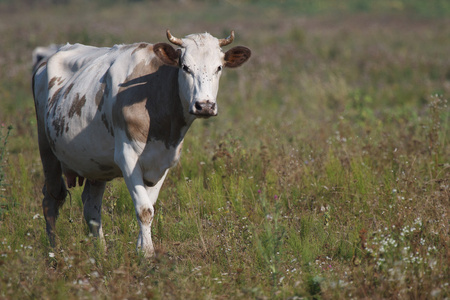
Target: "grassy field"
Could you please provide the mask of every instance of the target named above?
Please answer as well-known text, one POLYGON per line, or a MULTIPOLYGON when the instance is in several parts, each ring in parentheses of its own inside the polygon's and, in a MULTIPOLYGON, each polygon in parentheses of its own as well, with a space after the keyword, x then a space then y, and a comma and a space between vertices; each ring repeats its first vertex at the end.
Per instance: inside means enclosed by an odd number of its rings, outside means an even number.
POLYGON ((82 1, 55 1, 33 6, 31 1, 0 1, 0 299, 73 299, 77 298, 150 299, 341 299, 346 298, 441 299, 450 298, 450 163, 448 98, 450 94, 450 7, 447 1, 250 1, 102 1, 92 5, 82 1), (94 237, 90 236, 82 215, 81 188, 72 189, 58 220, 58 247, 51 248, 47 239, 41 205, 43 174, 37 146, 37 132, 31 88, 31 52, 35 47, 55 43, 78 42, 101 46, 142 41, 163 42, 167 27, 177 36, 206 31, 223 38, 233 29, 237 32, 234 45, 245 45, 252 49, 253 57, 239 70, 225 70, 218 98, 220 114, 217 118, 196 121, 186 136, 181 163, 170 171, 158 200, 153 228, 156 257, 148 261, 135 252, 138 228, 131 199, 123 181, 118 179, 108 185, 103 204, 103 223, 108 250, 105 254, 94 237))

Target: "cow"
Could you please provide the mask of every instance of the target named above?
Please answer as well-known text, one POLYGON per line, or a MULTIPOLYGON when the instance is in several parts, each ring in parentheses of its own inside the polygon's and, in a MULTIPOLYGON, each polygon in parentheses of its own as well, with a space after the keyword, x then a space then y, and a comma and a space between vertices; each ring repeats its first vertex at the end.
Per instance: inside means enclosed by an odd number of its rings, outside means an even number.
POLYGON ((169 169, 179 161, 184 138, 193 121, 198 118, 209 118, 218 114, 217 95, 223 68, 237 68, 251 57, 251 51, 247 47, 237 46, 225 52, 220 48, 234 42, 234 30, 227 38, 217 39, 208 33, 192 34, 182 38, 175 37, 167 30, 167 38, 175 47, 168 43, 139 43, 101 48, 79 44, 67 44, 37 66, 33 76, 33 93, 36 110, 39 148, 45 179, 42 206, 50 245, 55 246, 55 229, 58 213, 68 193, 67 188, 85 184, 82 194, 83 214, 92 234, 104 243, 101 216, 102 199, 107 182, 118 177, 123 177, 132 198, 139 227, 139 233, 136 249, 147 257, 155 255, 151 235, 151 226, 154 215, 154 206, 169 169))

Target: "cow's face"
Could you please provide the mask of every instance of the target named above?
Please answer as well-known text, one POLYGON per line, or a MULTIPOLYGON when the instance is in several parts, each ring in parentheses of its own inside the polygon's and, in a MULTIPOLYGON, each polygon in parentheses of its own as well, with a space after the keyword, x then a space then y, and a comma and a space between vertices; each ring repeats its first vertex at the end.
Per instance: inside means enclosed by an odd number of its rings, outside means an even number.
POLYGON ((219 80, 224 67, 228 67, 232 68, 240 66, 249 59, 251 52, 248 48, 240 46, 232 48, 225 53, 222 52, 221 47, 231 43, 234 37, 234 32, 226 39, 217 39, 207 33, 190 35, 182 39, 175 38, 167 31, 168 40, 182 48, 175 50, 171 45, 164 43, 154 45, 154 53, 166 64, 180 68, 178 77, 179 89, 179 93, 186 110, 191 114, 196 116, 205 118, 217 115, 218 111, 216 99, 219 86, 219 80))

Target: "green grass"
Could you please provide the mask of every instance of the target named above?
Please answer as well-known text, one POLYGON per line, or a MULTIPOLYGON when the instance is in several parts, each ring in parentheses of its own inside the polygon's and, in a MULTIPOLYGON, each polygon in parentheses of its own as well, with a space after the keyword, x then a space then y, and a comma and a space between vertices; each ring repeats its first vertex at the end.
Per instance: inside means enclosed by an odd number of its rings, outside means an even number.
POLYGON ((449 127, 450 64, 447 58, 450 51, 449 7, 446 1, 296 1, 233 1, 212 3, 200 1, 176 2, 104 1, 92 4, 70 1, 66 4, 31 7, 21 1, 0 1, 0 125, 0 220, 0 298, 72 299, 76 298, 273 299, 299 298, 334 299, 357 298, 445 298, 450 296, 449 277, 449 127), (58 247, 51 248, 47 239, 41 206, 43 177, 37 144, 36 124, 31 89, 31 53, 34 47, 52 43, 81 42, 100 46, 141 41, 164 42, 167 27, 177 36, 206 30, 217 36, 226 36, 232 28, 237 32, 235 44, 251 47, 253 55, 249 62, 238 70, 225 70, 218 97, 220 115, 216 118, 196 121, 186 136, 181 163, 170 171, 157 202, 153 229, 156 257, 148 261, 135 252, 138 227, 130 195, 122 179, 111 181, 105 193, 101 214, 108 252, 90 235, 82 215, 81 188, 74 188, 62 209, 57 225, 58 247), (13 126, 6 144, 9 123, 13 126))

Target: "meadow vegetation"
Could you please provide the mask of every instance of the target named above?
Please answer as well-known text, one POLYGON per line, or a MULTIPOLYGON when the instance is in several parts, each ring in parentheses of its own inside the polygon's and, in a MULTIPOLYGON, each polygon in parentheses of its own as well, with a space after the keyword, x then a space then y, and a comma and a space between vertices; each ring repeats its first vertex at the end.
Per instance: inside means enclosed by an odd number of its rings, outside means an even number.
POLYGON ((80 1, 48 1, 39 6, 30 1, 3 1, 0 7, 0 298, 72 299, 76 298, 179 299, 337 299, 352 298, 437 299, 450 297, 450 176, 449 117, 448 98, 450 94, 450 8, 447 1, 284 1, 275 5, 270 1, 100 1, 96 3, 80 1), (149 261, 134 251, 138 228, 131 199, 123 180, 114 180, 108 185, 103 204, 103 224, 108 251, 104 253, 97 240, 89 234, 82 215, 81 188, 72 189, 57 222, 58 247, 51 248, 46 236, 41 203, 44 178, 38 151, 36 125, 31 87, 31 52, 35 47, 55 43, 78 42, 101 46, 142 41, 164 42, 167 27, 177 36, 206 31, 223 38, 233 29, 237 32, 234 45, 245 45, 252 49, 253 55, 249 62, 238 70, 225 70, 218 97, 219 117, 196 121, 187 134, 180 164, 170 171, 158 200, 153 227, 156 257, 149 261))

